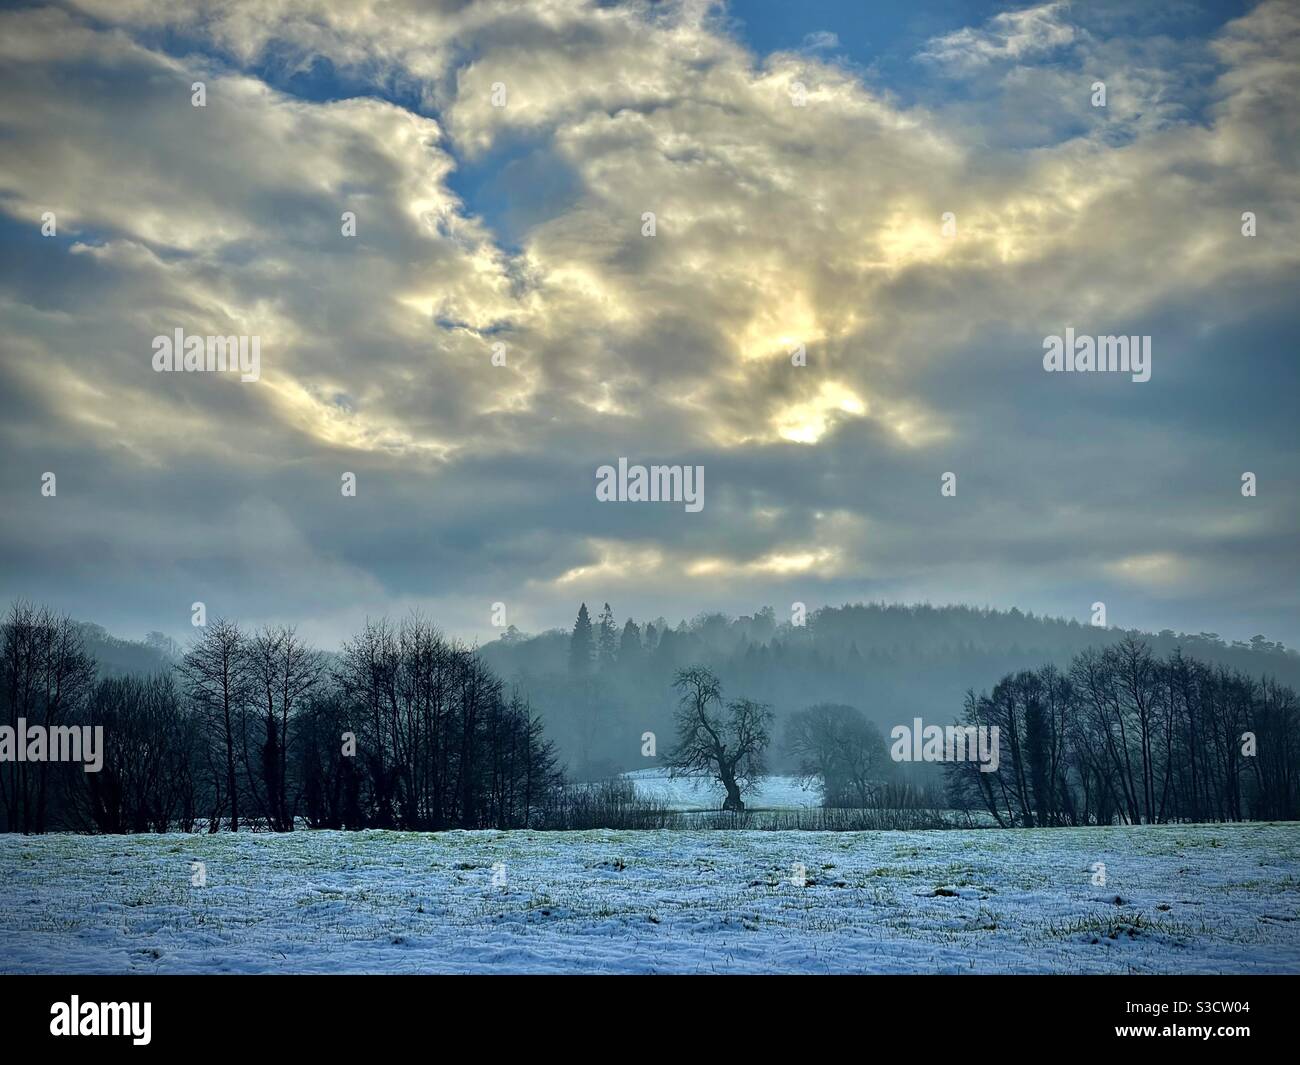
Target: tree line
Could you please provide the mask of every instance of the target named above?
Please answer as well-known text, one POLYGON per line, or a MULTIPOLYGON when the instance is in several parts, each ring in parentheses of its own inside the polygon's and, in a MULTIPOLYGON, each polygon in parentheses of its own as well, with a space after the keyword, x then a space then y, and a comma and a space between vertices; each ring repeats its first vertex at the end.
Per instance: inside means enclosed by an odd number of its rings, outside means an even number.
MULTIPOLYGON (((984 809, 1002 828, 1185 822, 1300 819, 1300 701, 1288 686, 1192 659, 1177 651, 1161 659, 1141 640, 1130 637, 1115 646, 1082 651, 1065 672, 1052 665, 1008 674, 987 693, 968 693, 959 724, 995 736, 999 755, 995 772, 971 757, 944 762, 951 809, 984 809)), ((673 774, 712 776, 725 790, 724 811, 744 811, 743 797, 763 776, 773 714, 769 706, 744 697, 723 703, 721 682, 709 668, 697 666, 677 671, 676 743, 664 759, 673 774)), ((788 715, 783 745, 802 776, 822 784, 824 808, 869 809, 912 801, 879 729, 855 706, 821 703, 788 715)))
POLYGON ((0 830, 30 833, 69 829, 117 833, 238 829, 243 825, 290 832, 297 824, 325 828, 393 828, 417 830, 527 827, 552 817, 566 790, 541 720, 518 689, 508 689, 472 649, 448 639, 423 618, 371 621, 331 658, 308 646, 292 627, 272 626, 246 632, 234 621, 219 618, 202 628, 175 668, 147 676, 98 676, 94 658, 83 649, 78 623, 28 603, 14 603, 0 627, 0 724, 103 726, 105 752, 101 771, 89 773, 79 764, 8 760, 0 763, 0 830))
MULTIPOLYGON (((120 833, 266 828, 534 828, 663 825, 665 811, 646 809, 627 787, 600 790, 566 783, 540 718, 519 686, 505 684, 479 653, 445 636, 423 618, 372 621, 331 656, 309 647, 290 626, 248 630, 221 618, 203 627, 173 666, 148 675, 102 675, 84 643, 85 626, 22 601, 0 622, 0 726, 102 726, 105 747, 101 772, 49 761, 0 760, 0 830, 33 833, 65 829, 120 833)), ((1300 706, 1291 687, 1174 651, 1159 657, 1145 641, 1129 636, 1111 645, 1084 649, 1067 665, 1009 672, 988 691, 966 694, 960 724, 999 729, 999 771, 985 774, 974 761, 944 764, 950 808, 982 811, 1003 827, 1300 818, 1300 706)), ((901 774, 874 719, 899 709, 865 704, 872 717, 852 705, 824 701, 785 713, 777 756, 792 770, 821 784, 828 809, 874 809, 933 804, 930 778, 901 774)), ((676 668, 668 688, 675 741, 661 761, 676 773, 713 775, 726 793, 725 811, 744 812, 743 796, 767 771, 774 705, 744 697, 723 701, 724 680, 707 665, 676 668)), ((604 647, 616 665, 629 666, 644 647, 635 631, 615 649, 608 606, 599 626, 578 625, 568 641, 573 674, 588 674, 604 647)), ((599 727, 602 700, 593 699, 593 727, 599 727)))
POLYGON ((997 773, 982 773, 973 761, 947 765, 951 790, 956 802, 986 810, 1000 826, 1027 826, 1300 819, 1300 705, 1293 690, 1270 679, 1257 680, 1242 672, 1188 658, 1180 649, 1158 658, 1144 641, 1129 636, 1117 645, 1082 651, 1064 671, 1051 665, 1009 674, 986 693, 966 695, 963 724, 1000 728, 1001 766, 997 773))
MULTIPOLYGON (((988 689, 1007 674, 1050 663, 1065 671, 1084 649, 1118 645, 1130 633, 1010 610, 865 604, 809 610, 799 626, 790 609, 763 608, 740 618, 707 611, 687 620, 624 617, 608 601, 578 605, 573 625, 528 637, 512 627, 480 649, 483 657, 499 675, 524 687, 545 719, 562 761, 581 780, 644 766, 640 737, 647 729, 663 735, 673 728, 676 702, 672 686, 677 670, 703 664, 712 670, 727 690, 758 694, 772 704, 777 726, 783 727, 792 711, 819 703, 857 706, 880 728, 915 718, 949 718, 971 688, 988 689)), ((1265 676, 1300 690, 1300 655, 1262 637, 1226 642, 1213 633, 1165 633, 1136 634, 1160 657, 1178 650, 1207 664, 1265 676)), ((794 772, 798 767, 782 745, 774 743, 770 758, 774 772, 794 772)))

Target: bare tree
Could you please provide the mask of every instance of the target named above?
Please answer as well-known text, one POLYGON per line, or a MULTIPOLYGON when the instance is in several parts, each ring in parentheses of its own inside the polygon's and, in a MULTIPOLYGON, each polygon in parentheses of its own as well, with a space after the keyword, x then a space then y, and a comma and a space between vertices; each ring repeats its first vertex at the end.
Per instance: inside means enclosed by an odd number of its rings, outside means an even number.
POLYGON ((309 817, 315 824, 339 820, 339 809, 350 810, 349 788, 356 787, 347 758, 340 765, 328 749, 329 731, 340 718, 356 722, 357 750, 365 764, 364 791, 356 795, 364 821, 371 826, 429 829, 524 826, 558 786, 553 749, 542 737, 542 727, 524 698, 506 695, 503 684, 476 652, 445 637, 427 620, 413 614, 395 627, 384 620, 370 622, 358 636, 345 644, 337 672, 340 700, 335 708, 326 700, 315 700, 309 718, 303 768, 309 817))
POLYGON ((185 655, 181 667, 188 694, 205 722, 217 753, 213 768, 216 805, 209 829, 215 832, 222 803, 220 798, 223 779, 230 808, 230 826, 232 831, 239 831, 239 785, 237 777, 237 755, 249 690, 249 681, 245 639, 236 623, 225 619, 217 619, 208 624, 185 655))
POLYGON ((344 643, 337 676, 346 705, 360 728, 361 747, 370 784, 367 818, 372 827, 391 828, 396 822, 397 771, 393 764, 398 711, 397 681, 401 658, 398 635, 387 619, 369 621, 355 638, 344 643))
POLYGON ((184 710, 170 674, 102 678, 89 702, 89 724, 104 727, 104 765, 99 773, 75 773, 69 793, 70 812, 80 826, 107 833, 170 831, 174 822, 184 832, 193 825, 195 803, 194 768, 198 738, 194 718, 184 710))
POLYGON ((948 775, 955 800, 983 804, 1001 825, 1103 824, 1292 817, 1300 810, 1300 783, 1293 768, 1300 759, 1300 708, 1291 689, 1190 659, 1177 650, 1164 659, 1155 659, 1141 641, 1129 637, 1112 647, 1077 654, 1067 674, 1049 667, 1006 676, 986 695, 967 694, 964 719, 968 725, 998 725, 1004 746, 1000 772, 984 774, 970 761, 951 764, 948 775))
POLYGON ((343 735, 357 731, 360 726, 354 723, 338 690, 322 684, 322 689, 309 699, 300 716, 296 749, 299 777, 302 782, 304 814, 310 828, 357 829, 364 826, 361 795, 362 774, 355 764, 356 758, 344 754, 343 735))
POLYGON ((763 755, 768 744, 772 712, 767 705, 748 699, 735 700, 722 707, 721 684, 708 668, 697 666, 677 671, 673 686, 681 694, 675 717, 677 732, 675 748, 665 758, 673 775, 707 773, 719 780, 727 792, 723 810, 741 811, 745 808, 742 796, 764 773, 763 755))
MULTIPOLYGON (((79 630, 71 619, 25 602, 15 602, 0 628, 0 721, 16 729, 19 718, 48 729, 76 719, 95 679, 95 660, 85 652, 79 630)), ((0 762, 0 793, 6 830, 37 834, 46 831, 49 807, 51 774, 58 769, 47 761, 23 761, 0 762)))
POLYGON ((798 761, 799 772, 806 780, 817 779, 823 786, 823 806, 866 808, 888 775, 890 766, 887 745, 879 729, 854 707, 840 704, 821 703, 798 712, 786 720, 785 747, 798 761))
POLYGON ((291 802, 288 792, 288 756, 290 722, 321 677, 323 667, 319 654, 307 646, 291 627, 268 627, 257 633, 245 646, 250 699, 258 726, 255 738, 256 757, 250 756, 248 735, 244 733, 241 749, 252 793, 264 811, 273 831, 292 831, 295 803, 291 802))

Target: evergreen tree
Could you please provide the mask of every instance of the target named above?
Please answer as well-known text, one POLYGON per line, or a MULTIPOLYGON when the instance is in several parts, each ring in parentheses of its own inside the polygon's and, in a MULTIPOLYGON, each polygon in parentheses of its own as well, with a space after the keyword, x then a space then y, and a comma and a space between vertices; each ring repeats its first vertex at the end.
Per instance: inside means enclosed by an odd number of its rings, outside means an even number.
POLYGON ((618 643, 618 632, 610 604, 606 602, 599 617, 598 644, 598 654, 601 667, 606 668, 611 667, 616 659, 618 643))
POLYGON ((593 629, 585 601, 580 607, 570 641, 569 654, 569 666, 572 673, 579 676, 585 676, 590 672, 594 650, 593 629))
POLYGON ((618 658, 619 664, 626 667, 638 663, 641 659, 642 653, 641 634, 639 628, 630 617, 623 628, 618 651, 618 658))
POLYGON ((677 669, 678 645, 680 641, 676 634, 670 629, 664 628, 661 633, 658 645, 655 652, 655 668, 661 672, 666 672, 677 669))

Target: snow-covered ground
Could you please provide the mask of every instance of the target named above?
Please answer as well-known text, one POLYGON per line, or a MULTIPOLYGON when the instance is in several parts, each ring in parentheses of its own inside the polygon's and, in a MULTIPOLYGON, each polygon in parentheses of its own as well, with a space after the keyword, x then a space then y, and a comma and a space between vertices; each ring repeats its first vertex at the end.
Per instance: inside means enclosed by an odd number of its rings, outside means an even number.
POLYGON ((771 972, 1300 972, 1300 827, 1292 823, 1138 828, 856 833, 786 832, 450 832, 437 835, 389 832, 106 837, 0 837, 0 970, 7 972, 771 972), (192 886, 196 862, 204 863, 207 886, 192 886), (1091 884, 1098 863, 1105 863, 1106 886, 1091 884))
MULTIPOLYGON (((633 782, 639 798, 656 801, 673 810, 684 811, 705 810, 720 811, 726 791, 715 778, 685 777, 670 778, 667 769, 651 768, 622 774, 633 782)), ((822 792, 819 784, 805 785, 799 778, 791 776, 770 776, 762 779, 744 798, 747 807, 755 809, 813 808, 821 804, 822 792)))

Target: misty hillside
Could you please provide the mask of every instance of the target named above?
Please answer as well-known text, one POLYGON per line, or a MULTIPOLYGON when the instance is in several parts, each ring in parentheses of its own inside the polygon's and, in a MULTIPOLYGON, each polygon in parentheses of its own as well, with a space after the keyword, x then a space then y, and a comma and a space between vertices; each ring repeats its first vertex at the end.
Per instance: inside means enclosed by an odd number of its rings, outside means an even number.
POLYGON ((168 671, 180 657, 182 650, 174 640, 159 632, 150 632, 142 642, 114 637, 101 626, 91 622, 79 622, 76 626, 87 653, 94 657, 99 673, 104 676, 113 676, 149 674, 168 671))
MULTIPOLYGON (((671 741, 674 671, 690 664, 710 665, 722 680, 726 697, 750 696, 773 704, 777 717, 772 767, 783 768, 780 736, 783 716, 821 701, 855 705, 884 728, 915 716, 949 722, 960 710, 967 689, 988 689, 1005 674, 1050 663, 1065 667, 1080 650, 1119 642, 1127 632, 1030 614, 957 606, 855 604, 815 610, 801 627, 779 621, 772 607, 738 619, 710 613, 671 625, 661 617, 644 624, 618 618, 607 608, 590 616, 590 648, 574 657, 574 633, 556 630, 529 637, 512 628, 480 651, 495 672, 524 689, 572 772, 584 777, 654 765, 641 753, 643 732, 655 732, 660 754, 671 741)), ((1300 655, 1259 635, 1249 642, 1224 642, 1216 633, 1181 634, 1140 634, 1159 655, 1181 647, 1189 657, 1300 686, 1300 655)))

